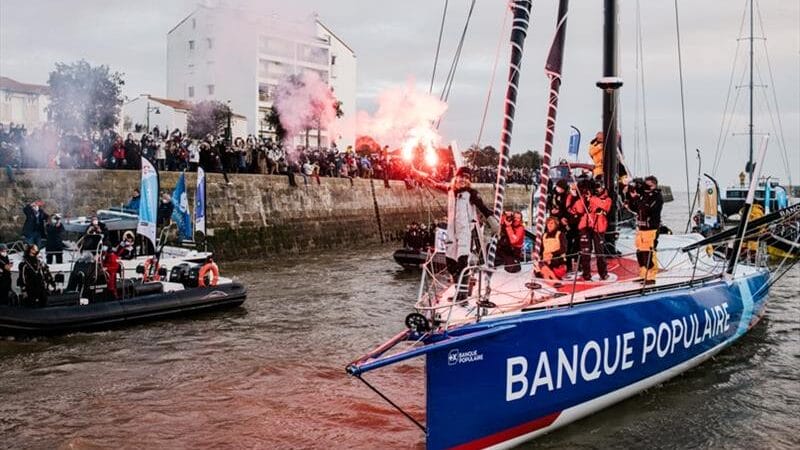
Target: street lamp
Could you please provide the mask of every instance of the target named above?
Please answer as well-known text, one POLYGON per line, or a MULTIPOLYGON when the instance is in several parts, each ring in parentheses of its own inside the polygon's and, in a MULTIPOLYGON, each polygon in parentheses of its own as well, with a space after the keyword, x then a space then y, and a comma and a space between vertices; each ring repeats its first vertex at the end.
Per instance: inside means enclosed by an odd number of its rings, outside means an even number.
POLYGON ((148 101, 146 109, 146 122, 147 120, 146 127, 146 132, 150 133, 150 116, 151 110, 155 114, 160 114, 160 111, 158 107, 152 107, 150 106, 150 102, 148 101))
POLYGON ((231 105, 230 107, 231 101, 227 100, 228 111, 227 120, 226 135, 226 139, 228 147, 232 147, 232 130, 231 126, 232 112, 231 105))

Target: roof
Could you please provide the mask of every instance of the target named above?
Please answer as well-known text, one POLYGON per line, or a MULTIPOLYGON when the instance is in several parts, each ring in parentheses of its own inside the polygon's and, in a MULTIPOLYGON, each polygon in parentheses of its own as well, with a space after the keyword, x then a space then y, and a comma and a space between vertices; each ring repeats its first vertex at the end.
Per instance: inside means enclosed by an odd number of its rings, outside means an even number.
POLYGON ((50 90, 48 86, 44 85, 41 85, 22 83, 7 77, 0 76, 0 90, 4 90, 13 92, 42 95, 49 95, 50 90))
MULTIPOLYGON (((174 109, 179 110, 189 111, 194 104, 191 102, 183 100, 178 100, 155 97, 147 95, 143 97, 149 100, 174 109)), ((248 118, 244 115, 233 112, 232 117, 247 119, 248 118)))
POLYGON ((355 54, 354 50, 328 27, 318 19, 316 21, 317 25, 318 24, 326 31, 332 35, 335 38, 346 48, 355 56, 355 54))
POLYGON ((151 101, 167 106, 174 109, 180 110, 184 110, 189 111, 192 107, 192 103, 187 101, 181 100, 177 100, 148 96, 147 98, 151 101))

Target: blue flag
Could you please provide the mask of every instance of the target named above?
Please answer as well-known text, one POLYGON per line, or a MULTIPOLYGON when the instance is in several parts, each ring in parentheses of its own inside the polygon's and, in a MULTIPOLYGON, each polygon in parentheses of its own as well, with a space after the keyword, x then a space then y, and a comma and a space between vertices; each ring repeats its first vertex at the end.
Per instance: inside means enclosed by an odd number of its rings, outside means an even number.
POLYGON ((159 183, 157 170, 146 158, 142 158, 141 163, 141 180, 140 191, 139 216, 139 223, 137 227, 137 233, 142 235, 151 240, 154 246, 156 245, 157 206, 158 201, 159 183))
POLYGON ((570 136, 569 143, 568 154, 573 157, 577 159, 579 148, 581 135, 578 129, 572 126, 573 131, 570 136))
POLYGON ((183 171, 180 175, 173 193, 172 198, 173 205, 172 220, 177 224, 180 238, 184 240, 190 240, 192 237, 192 223, 188 206, 187 194, 185 180, 185 174, 183 171))
POLYGON ((199 232, 205 235, 206 233, 206 204, 205 206, 206 194, 205 173, 203 169, 198 167, 197 172, 197 184, 195 194, 195 232, 199 232))

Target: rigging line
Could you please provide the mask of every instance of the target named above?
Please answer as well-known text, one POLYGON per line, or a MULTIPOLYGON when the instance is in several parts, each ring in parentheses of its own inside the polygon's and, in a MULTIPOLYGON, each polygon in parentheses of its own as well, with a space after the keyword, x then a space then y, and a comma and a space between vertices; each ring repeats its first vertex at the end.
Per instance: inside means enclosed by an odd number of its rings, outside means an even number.
POLYGON ((479 148, 481 141, 490 102, 492 94, 495 77, 502 45, 505 40, 508 18, 510 12, 510 8, 507 8, 504 14, 503 24, 501 28, 500 38, 498 41, 489 87, 479 130, 476 142, 479 148))
MULTIPOLYGON (((777 108, 777 104, 775 104, 775 115, 773 113, 769 98, 766 95, 761 98, 763 104, 759 105, 765 109, 770 120, 771 125, 776 134, 780 133, 780 131, 776 125, 776 115, 778 122, 781 120, 777 108)), ((785 170, 788 176, 790 186, 791 184, 791 172, 785 148, 782 144, 780 134, 777 138, 779 148, 782 150, 781 157, 785 166, 785 170)), ((758 76, 758 81, 761 86, 765 86, 764 78, 760 65, 756 60, 756 72, 758 76)))
POLYGON ((635 98, 634 99, 634 141, 633 164, 634 170, 638 173, 640 145, 639 140, 639 111, 640 75, 640 60, 641 56, 639 52, 640 48, 638 44, 640 37, 640 4, 639 0, 636 0, 636 21, 635 30, 637 43, 635 48, 634 67, 636 76, 635 80, 634 91, 635 98))
MULTIPOLYGON (((727 142, 728 137, 732 135, 730 132, 732 126, 735 119, 735 114, 731 113, 730 116, 723 118, 727 120, 723 120, 724 131, 720 149, 724 148, 727 142), (727 121, 727 126, 724 125, 727 121)), ((716 153, 714 163, 711 174, 716 176, 716 172, 723 156, 721 151, 716 153)), ((738 102, 741 91, 740 89, 735 89, 734 102, 731 111, 734 111, 738 102)), ((739 81, 740 85, 743 83, 747 73, 746 67, 743 67, 741 77, 739 81)))
POLYGON ((634 169, 638 168, 641 148, 639 125, 639 106, 641 105, 642 136, 644 141, 644 166, 648 174, 651 173, 649 145, 649 136, 647 123, 646 104, 646 90, 644 64, 643 55, 643 35, 639 0, 637 0, 636 7, 636 37, 635 62, 636 66, 635 109, 634 151, 634 169))
POLYGON ((756 6, 761 34, 764 38, 762 41, 763 48, 768 70, 770 85, 772 91, 778 125, 778 130, 776 130, 779 134, 778 139, 786 165, 786 169, 788 177, 789 185, 792 185, 791 172, 789 164, 788 152, 787 150, 781 117, 778 104, 778 100, 771 62, 769 57, 768 48, 766 44, 765 29, 759 5, 757 1, 756 6))
POLYGON ((381 397, 385 401, 390 405, 396 409, 411 421, 425 433, 427 433, 426 427, 398 405, 364 379, 362 376, 359 375, 355 377, 363 382, 366 386, 381 397))
POLYGON ((684 97, 684 87, 682 65, 679 19, 678 8, 678 0, 674 0, 677 43, 678 62, 679 68, 680 94, 681 102, 682 124, 685 169, 687 196, 687 206, 691 209, 691 201, 688 159, 688 148, 686 132, 685 104, 684 97))
MULTIPOLYGON (((645 161, 648 174, 651 174, 650 157, 649 138, 647 122, 646 103, 646 95, 645 72, 643 56, 644 53, 643 48, 643 32, 641 28, 641 20, 639 17, 639 38, 638 43, 639 49, 639 53, 641 60, 641 85, 642 117, 644 137, 645 161)), ((639 15, 638 6, 638 0, 637 1, 637 16, 639 15)))
POLYGON ((429 94, 432 94, 438 62, 442 40, 449 0, 445 0, 441 23, 439 32, 437 45, 436 47, 434 65, 429 88, 429 94))
MULTIPOLYGON (((731 73, 726 98, 725 105, 723 111, 717 143, 713 160, 714 162, 712 171, 712 175, 716 175, 716 169, 723 145, 723 141, 727 133, 725 130, 725 124, 728 119, 728 108, 732 90, 733 91, 736 67, 738 59, 742 41, 737 38, 737 43, 735 51, 733 63, 731 69, 731 73)), ((741 36, 744 28, 747 8, 745 7, 742 12, 742 16, 738 36, 741 36)))
POLYGON ((440 97, 440 100, 447 101, 449 97, 457 67, 459 62, 469 25, 474 9, 477 0, 472 0, 470 6, 466 20, 459 41, 451 66, 443 91, 440 97))

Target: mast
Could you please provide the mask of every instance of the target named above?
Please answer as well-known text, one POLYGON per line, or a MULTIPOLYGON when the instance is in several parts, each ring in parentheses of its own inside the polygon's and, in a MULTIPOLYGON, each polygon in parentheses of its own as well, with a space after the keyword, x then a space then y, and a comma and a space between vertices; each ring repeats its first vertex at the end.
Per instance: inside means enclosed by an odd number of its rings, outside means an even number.
POLYGON ((541 166, 541 175, 538 188, 539 198, 535 228, 535 241, 531 256, 534 268, 538 269, 539 255, 541 251, 545 220, 545 212, 547 200, 550 165, 555 129, 558 101, 560 89, 568 6, 568 0, 560 0, 559 4, 555 38, 552 43, 545 68, 545 72, 550 81, 550 90, 544 148, 541 166))
POLYGON ((754 139, 753 133, 754 129, 753 120, 753 97, 754 53, 754 0, 750 0, 750 35, 749 39, 750 43, 749 74, 749 130, 748 134, 749 144, 749 155, 746 170, 749 176, 749 181, 752 181, 753 177, 753 161, 754 139))
MULTIPOLYGON (((494 219, 499 222, 503 209, 511 141, 521 65, 523 47, 529 24, 532 0, 514 0, 511 4, 513 15, 512 27, 510 37, 511 49, 508 86, 505 101, 505 108, 500 149, 493 215, 494 219)), ((492 240, 488 250, 486 264, 490 267, 494 266, 497 240, 497 235, 492 240)))
POLYGON ((608 227, 606 235, 606 241, 609 254, 615 250, 617 218, 617 198, 618 158, 617 151, 619 142, 618 137, 618 117, 616 113, 618 100, 617 90, 621 87, 623 83, 617 72, 617 0, 604 0, 603 68, 603 78, 595 84, 603 90, 603 113, 602 120, 604 137, 603 160, 603 181, 612 202, 610 211, 608 215, 608 227))

